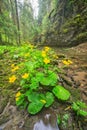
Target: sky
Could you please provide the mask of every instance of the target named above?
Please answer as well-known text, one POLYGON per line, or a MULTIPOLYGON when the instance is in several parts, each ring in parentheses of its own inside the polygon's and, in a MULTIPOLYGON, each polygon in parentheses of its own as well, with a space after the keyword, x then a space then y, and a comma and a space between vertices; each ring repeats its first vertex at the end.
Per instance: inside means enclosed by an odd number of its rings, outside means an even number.
MULTIPOLYGON (((34 17, 37 17, 38 15, 38 0, 29 0, 31 3, 34 13, 34 17)), ((24 1, 22 0, 17 0, 22 3, 24 1)))
POLYGON ((38 0, 31 0, 31 2, 34 12, 34 16, 37 17, 38 15, 38 0))

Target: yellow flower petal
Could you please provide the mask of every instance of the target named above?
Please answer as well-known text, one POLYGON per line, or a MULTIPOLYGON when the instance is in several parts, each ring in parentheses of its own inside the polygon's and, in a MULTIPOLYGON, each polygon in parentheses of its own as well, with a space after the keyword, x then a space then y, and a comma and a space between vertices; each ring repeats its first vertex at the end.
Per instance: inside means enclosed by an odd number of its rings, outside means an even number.
POLYGON ((42 57, 46 57, 46 52, 44 51, 42 51, 42 57))
POLYGON ((73 62, 70 60, 62 60, 63 64, 68 65, 72 64, 73 62))
POLYGON ((19 69, 19 66, 15 66, 11 71, 13 72, 19 69))
POLYGON ((51 63, 50 62, 50 60, 46 58, 43 60, 45 64, 51 63))
POLYGON ((15 97, 19 97, 21 94, 21 92, 20 91, 16 93, 15 97))
POLYGON ((68 60, 68 63, 72 64, 73 62, 70 60, 68 60))
POLYGON ((11 65, 12 69, 15 65, 13 64, 11 65))
POLYGON ((28 75, 30 74, 26 73, 23 75, 22 76, 23 79, 26 79, 30 76, 28 75))
POLYGON ((65 60, 61 61, 64 63, 62 64, 69 65, 69 63, 65 60))
POLYGON ((46 52, 50 50, 50 48, 48 47, 46 47, 44 48, 46 52))
POLYGON ((18 101, 19 99, 19 97, 16 97, 15 100, 18 101))
POLYGON ((10 77, 9 80, 10 83, 15 83, 13 82, 17 79, 15 75, 14 75, 10 77))
POLYGON ((21 94, 20 90, 19 92, 17 92, 15 96, 15 100, 18 101, 20 98, 21 94))

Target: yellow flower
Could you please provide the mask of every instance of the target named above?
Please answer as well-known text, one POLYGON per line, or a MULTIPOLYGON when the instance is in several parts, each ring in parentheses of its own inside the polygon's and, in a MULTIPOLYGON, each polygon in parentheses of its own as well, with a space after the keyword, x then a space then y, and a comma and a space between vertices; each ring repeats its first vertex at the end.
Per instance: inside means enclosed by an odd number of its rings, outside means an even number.
POLYGON ((40 101, 45 104, 46 102, 46 100, 41 99, 40 101))
POLYGON ((62 60, 63 64, 68 65, 72 64, 73 62, 70 60, 62 60))
POLYGON ((13 82, 17 79, 15 75, 14 75, 10 77, 9 80, 10 83, 15 83, 13 82))
POLYGON ((44 60, 45 65, 46 64, 50 63, 50 60, 46 58, 44 60))
POLYGON ((22 76, 23 79, 27 79, 29 75, 30 74, 26 73, 23 75, 22 76))
POLYGON ((19 99, 19 97, 16 97, 15 100, 18 101, 19 99))
POLYGON ((45 50, 46 52, 50 50, 50 48, 49 47, 45 47, 45 50))
POLYGON ((20 91, 16 93, 15 97, 19 97, 21 94, 21 92, 20 91))
POLYGON ((16 66, 12 69, 12 73, 13 72, 19 69, 19 68, 20 67, 16 66))
POLYGON ((70 64, 74 63, 70 60, 68 60, 68 63, 70 64))
POLYGON ((46 52, 44 51, 42 51, 42 57, 46 57, 46 52))
POLYGON ((11 65, 12 69, 15 65, 13 64, 11 65))
POLYGON ((21 96, 20 90, 17 94, 16 92, 15 98, 17 102, 18 101, 20 96, 21 96))

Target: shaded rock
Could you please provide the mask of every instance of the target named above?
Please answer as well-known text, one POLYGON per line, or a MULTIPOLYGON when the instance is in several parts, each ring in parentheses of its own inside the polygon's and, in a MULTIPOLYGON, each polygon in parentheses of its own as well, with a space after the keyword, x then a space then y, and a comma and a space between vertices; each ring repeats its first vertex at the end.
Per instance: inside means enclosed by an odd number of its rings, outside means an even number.
POLYGON ((81 88, 85 86, 86 86, 87 82, 86 78, 85 78, 87 74, 86 72, 82 71, 80 72, 75 72, 75 73, 72 78, 74 82, 74 86, 77 87, 81 88))
POLYGON ((68 85, 72 86, 73 84, 70 78, 64 75, 61 75, 62 80, 63 78, 63 82, 64 82, 68 85))

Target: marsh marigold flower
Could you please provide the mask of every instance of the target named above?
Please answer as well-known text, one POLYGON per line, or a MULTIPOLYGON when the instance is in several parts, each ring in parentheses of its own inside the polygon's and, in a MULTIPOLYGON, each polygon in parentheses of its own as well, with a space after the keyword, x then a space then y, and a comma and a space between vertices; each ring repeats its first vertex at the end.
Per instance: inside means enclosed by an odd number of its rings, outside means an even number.
POLYGON ((11 65, 12 69, 15 65, 13 64, 11 65))
POLYGON ((9 77, 9 82, 11 83, 15 83, 13 82, 17 79, 15 75, 11 75, 13 76, 9 77))
POLYGON ((42 57, 46 57, 46 52, 44 51, 42 51, 42 57))
POLYGON ((73 62, 70 60, 62 60, 63 64, 68 65, 72 64, 73 62))
POLYGON ((23 79, 26 79, 30 76, 28 75, 30 74, 26 73, 23 75, 22 76, 23 79))
POLYGON ((50 50, 50 48, 49 47, 45 47, 45 50, 46 52, 50 50))
POLYGON ((68 63, 70 64, 74 63, 70 60, 68 60, 68 63))
POLYGON ((50 60, 46 58, 44 60, 45 65, 46 64, 50 63, 50 60))
POLYGON ((19 66, 14 66, 14 68, 12 69, 12 73, 13 72, 19 69, 19 66))
POLYGON ((20 92, 16 93, 15 97, 16 101, 18 101, 20 96, 21 96, 21 92, 19 91, 20 92))

